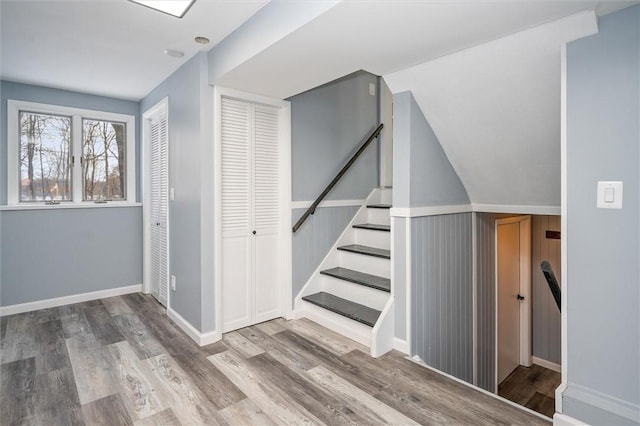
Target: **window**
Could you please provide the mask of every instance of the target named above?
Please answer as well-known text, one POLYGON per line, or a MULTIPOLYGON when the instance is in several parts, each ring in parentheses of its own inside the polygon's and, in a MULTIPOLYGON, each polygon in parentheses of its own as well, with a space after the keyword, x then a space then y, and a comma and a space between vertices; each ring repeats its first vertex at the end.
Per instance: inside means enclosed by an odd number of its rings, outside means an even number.
POLYGON ((7 193, 9 205, 65 204, 70 205, 111 202, 135 201, 135 117, 126 115, 8 100, 8 187, 7 193))

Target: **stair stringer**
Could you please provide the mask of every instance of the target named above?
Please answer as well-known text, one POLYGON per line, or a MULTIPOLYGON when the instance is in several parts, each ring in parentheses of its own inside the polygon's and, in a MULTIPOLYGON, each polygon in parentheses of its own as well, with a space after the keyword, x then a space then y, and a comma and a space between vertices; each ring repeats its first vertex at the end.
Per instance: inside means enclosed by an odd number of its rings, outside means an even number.
POLYGON ((377 321, 371 332, 371 340, 370 353, 372 357, 376 358, 394 349, 394 340, 395 324, 394 320, 395 316, 394 311, 394 298, 392 295, 388 300, 377 321))

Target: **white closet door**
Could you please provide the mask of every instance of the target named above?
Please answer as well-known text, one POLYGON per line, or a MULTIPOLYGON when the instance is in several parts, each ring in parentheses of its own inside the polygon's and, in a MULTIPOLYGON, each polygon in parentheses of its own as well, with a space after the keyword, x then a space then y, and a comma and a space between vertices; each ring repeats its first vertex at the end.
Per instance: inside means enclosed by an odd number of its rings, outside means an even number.
POLYGON ((155 298, 166 307, 167 302, 168 280, 169 273, 168 268, 168 160, 168 127, 166 111, 151 118, 151 177, 150 181, 151 191, 151 204, 150 208, 151 220, 150 224, 151 248, 151 291, 155 298))
POLYGON ((279 227, 280 217, 280 195, 279 132, 279 109, 272 107, 255 104, 254 109, 253 202, 254 206, 253 214, 255 234, 254 238, 255 308, 254 324, 280 316, 281 312, 281 264, 280 231, 279 227))
POLYGON ((251 164, 250 160, 251 146, 251 115, 250 104, 229 99, 222 98, 221 113, 222 151, 221 155, 222 191, 222 241, 223 319, 223 332, 229 331, 250 325, 252 320, 253 302, 251 259, 251 206, 251 164))

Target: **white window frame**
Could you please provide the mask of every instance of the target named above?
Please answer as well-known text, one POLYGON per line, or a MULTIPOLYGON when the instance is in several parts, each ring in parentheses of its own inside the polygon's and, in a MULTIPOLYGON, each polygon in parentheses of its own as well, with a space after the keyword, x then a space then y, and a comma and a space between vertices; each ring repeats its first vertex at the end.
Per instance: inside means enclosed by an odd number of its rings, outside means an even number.
POLYGON ((126 129, 126 150, 125 154, 126 168, 126 199, 99 203, 92 200, 83 201, 82 166, 80 161, 75 161, 72 165, 72 201, 55 204, 56 208, 91 206, 135 205, 137 196, 136 191, 136 163, 135 159, 136 125, 135 116, 85 109, 13 100, 7 100, 7 205, 34 208, 52 208, 51 204, 35 201, 21 202, 19 198, 20 176, 19 162, 20 142, 19 115, 20 111, 55 115, 70 116, 72 121, 71 155, 78 159, 83 156, 82 147, 82 120, 87 119, 125 123, 126 129))

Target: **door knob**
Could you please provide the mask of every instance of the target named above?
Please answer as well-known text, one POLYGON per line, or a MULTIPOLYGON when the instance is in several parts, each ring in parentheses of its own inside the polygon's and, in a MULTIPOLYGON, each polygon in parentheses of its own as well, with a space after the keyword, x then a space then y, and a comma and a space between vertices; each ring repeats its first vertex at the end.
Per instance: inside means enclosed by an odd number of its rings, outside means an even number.
POLYGON ((520 302, 521 301, 525 299, 525 297, 519 294, 518 293, 517 298, 520 302))

